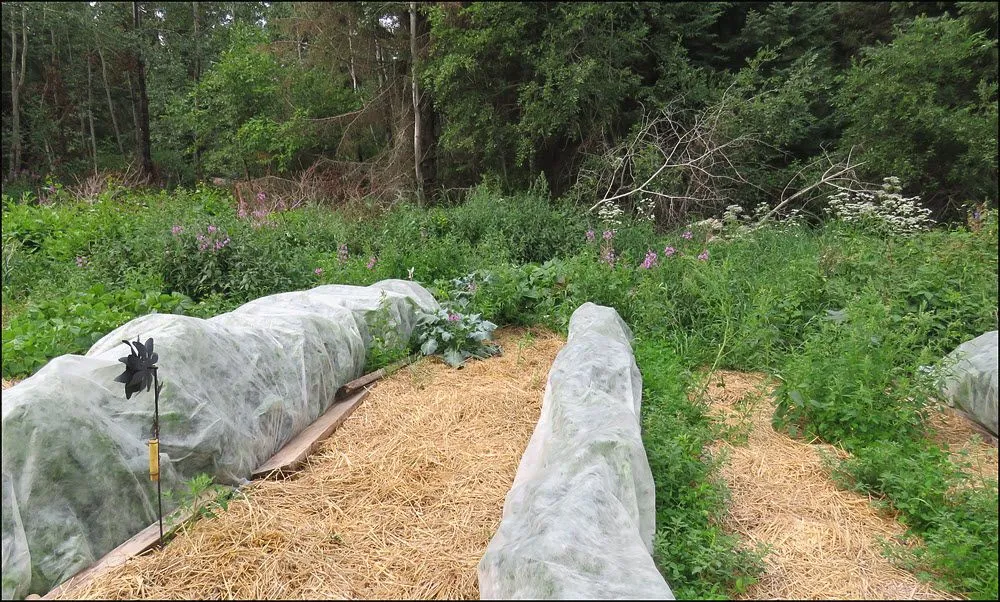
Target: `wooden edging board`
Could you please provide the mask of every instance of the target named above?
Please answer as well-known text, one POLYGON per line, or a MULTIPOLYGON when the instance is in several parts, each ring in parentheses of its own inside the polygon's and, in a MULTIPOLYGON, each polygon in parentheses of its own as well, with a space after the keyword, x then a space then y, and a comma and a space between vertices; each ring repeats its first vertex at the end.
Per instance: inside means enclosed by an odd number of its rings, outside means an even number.
POLYGON ((369 389, 363 389, 345 400, 333 404, 322 416, 288 442, 272 457, 252 472, 251 479, 265 478, 289 473, 297 469, 324 439, 328 438, 346 419, 363 400, 368 394, 369 389))
MULTIPOLYGON (((391 365, 358 378, 340 387, 335 396, 335 402, 324 414, 282 447, 278 452, 253 472, 250 478, 254 479, 288 473, 298 468, 319 443, 330 436, 347 418, 368 394, 370 384, 416 360, 420 356, 410 356, 391 365)), ((91 580, 107 570, 123 564, 132 557, 145 553, 157 545, 159 541, 159 523, 155 522, 141 531, 111 551, 90 567, 81 571, 40 598, 47 600, 70 588, 91 580)), ((175 531, 189 520, 194 513, 194 508, 185 512, 176 511, 164 519, 176 519, 173 527, 164 532, 165 537, 175 531)), ((37 595, 30 595, 25 599, 38 599, 37 595)))

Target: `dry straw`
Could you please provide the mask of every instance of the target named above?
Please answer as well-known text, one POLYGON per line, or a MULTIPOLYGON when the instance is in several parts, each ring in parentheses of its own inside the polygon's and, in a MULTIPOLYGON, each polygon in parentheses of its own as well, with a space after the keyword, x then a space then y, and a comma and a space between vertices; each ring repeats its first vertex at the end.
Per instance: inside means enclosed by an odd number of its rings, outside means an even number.
POLYGON ((744 596, 748 599, 940 599, 952 597, 917 580, 913 575, 896 567, 881 554, 882 541, 900 537, 905 530, 896 520, 877 511, 867 497, 835 487, 822 454, 844 457, 847 453, 831 446, 800 442, 774 431, 770 422, 775 407, 764 375, 719 371, 712 376, 707 393, 712 410, 729 424, 749 429, 746 443, 716 442, 712 452, 728 454, 720 473, 732 492, 732 501, 724 525, 748 544, 768 544, 771 552, 765 557, 766 573, 744 596))
POLYGON ((197 521, 163 550, 136 558, 61 596, 65 598, 258 599, 290 598, 479 599, 476 567, 501 518, 503 502, 538 416, 548 371, 563 342, 557 335, 534 330, 534 342, 527 344, 524 329, 506 329, 497 333, 506 353, 500 358, 471 362, 458 372, 436 360, 422 360, 379 382, 362 405, 309 460, 303 470, 287 480, 253 482, 219 517, 197 521))

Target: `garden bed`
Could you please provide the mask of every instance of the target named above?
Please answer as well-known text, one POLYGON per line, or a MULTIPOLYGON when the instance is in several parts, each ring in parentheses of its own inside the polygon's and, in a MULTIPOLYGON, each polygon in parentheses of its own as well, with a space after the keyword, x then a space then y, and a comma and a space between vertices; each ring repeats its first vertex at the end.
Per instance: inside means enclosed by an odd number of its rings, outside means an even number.
MULTIPOLYGON (((905 530, 899 522, 874 508, 869 497, 835 487, 823 455, 845 458, 846 452, 833 446, 797 441, 772 429, 771 423, 774 407, 769 383, 763 375, 724 371, 713 374, 706 391, 712 411, 739 434, 734 442, 718 441, 713 446, 713 454, 727 454, 720 472, 733 496, 724 525, 749 545, 766 544, 770 549, 765 558, 766 573, 741 597, 748 599, 952 599, 956 597, 933 588, 892 563, 881 553, 883 540, 900 539, 905 530)), ((972 460, 969 470, 985 476, 996 469, 996 449, 974 437, 974 428, 956 422, 958 418, 941 413, 932 417, 931 426, 949 425, 948 431, 937 427, 937 437, 945 437, 957 451, 963 448, 972 460)))
POLYGON ((258 481, 244 488, 245 496, 230 503, 228 511, 197 522, 179 534, 165 549, 139 556, 80 587, 59 593, 61 598, 202 598, 424 598, 479 599, 476 567, 501 518, 503 504, 525 446, 536 423, 548 371, 563 342, 558 336, 538 330, 506 329, 495 335, 506 351, 502 357, 470 363, 459 372, 436 360, 422 360, 380 381, 344 425, 311 456, 302 470, 287 479, 258 481))

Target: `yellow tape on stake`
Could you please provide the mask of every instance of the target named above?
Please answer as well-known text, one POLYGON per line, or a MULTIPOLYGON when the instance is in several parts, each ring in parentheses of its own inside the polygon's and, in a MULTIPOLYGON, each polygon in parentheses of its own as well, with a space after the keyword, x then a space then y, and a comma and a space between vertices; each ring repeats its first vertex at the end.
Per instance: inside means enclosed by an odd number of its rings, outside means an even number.
POLYGON ((155 482, 159 480, 159 464, 158 443, 158 439, 152 439, 148 441, 149 449, 149 468, 151 481, 155 482))

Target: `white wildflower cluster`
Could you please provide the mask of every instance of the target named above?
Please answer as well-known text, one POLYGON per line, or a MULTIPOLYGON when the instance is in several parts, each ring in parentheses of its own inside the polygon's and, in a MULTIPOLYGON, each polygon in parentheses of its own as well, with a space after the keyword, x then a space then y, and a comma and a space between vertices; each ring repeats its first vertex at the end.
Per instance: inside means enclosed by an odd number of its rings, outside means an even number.
POLYGON ((900 181, 896 176, 885 177, 881 190, 843 191, 828 197, 828 211, 835 219, 869 228, 884 234, 908 235, 930 228, 933 223, 930 217, 931 210, 920 205, 920 196, 904 197, 901 193, 900 181))
POLYGON ((597 209, 597 214, 599 218, 605 225, 615 227, 621 225, 621 219, 624 213, 620 206, 612 201, 604 201, 597 209))
POLYGON ((643 197, 636 202, 635 207, 638 217, 643 220, 650 222, 654 221, 655 217, 655 201, 649 197, 643 197))
MULTIPOLYGON (((735 204, 727 206, 720 219, 713 220, 719 224, 720 236, 724 238, 738 238, 753 232, 764 226, 764 218, 771 210, 771 206, 765 202, 760 202, 750 214, 740 206, 735 204)), ((793 209, 783 216, 770 220, 771 227, 784 228, 801 225, 803 217, 799 209, 793 209)))

